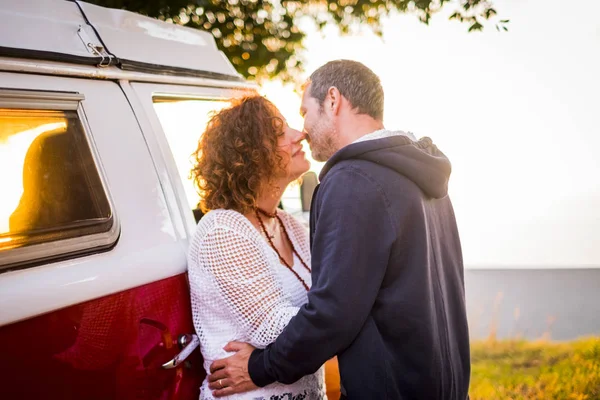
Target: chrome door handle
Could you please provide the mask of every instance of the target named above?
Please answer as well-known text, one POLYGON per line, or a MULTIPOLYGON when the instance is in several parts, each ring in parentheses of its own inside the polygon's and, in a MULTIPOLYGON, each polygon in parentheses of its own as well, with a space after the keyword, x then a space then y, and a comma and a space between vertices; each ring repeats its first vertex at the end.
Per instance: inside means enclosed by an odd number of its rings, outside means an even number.
POLYGON ((170 369, 175 368, 181 364, 199 345, 200 341, 197 335, 193 334, 189 334, 187 335, 182 335, 178 338, 178 342, 181 348, 182 346, 182 351, 169 361, 163 364, 162 367, 164 369, 170 369))

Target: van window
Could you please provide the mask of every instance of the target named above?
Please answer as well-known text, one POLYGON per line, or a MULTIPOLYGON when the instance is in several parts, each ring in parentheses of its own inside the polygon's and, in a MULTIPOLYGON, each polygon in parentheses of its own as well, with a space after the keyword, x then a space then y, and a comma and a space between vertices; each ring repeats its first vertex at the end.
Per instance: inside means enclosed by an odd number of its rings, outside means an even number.
POLYGON ((182 180, 188 203, 192 209, 197 208, 200 198, 194 186, 190 173, 194 161, 191 155, 196 151, 200 137, 204 131, 212 113, 220 110, 230 104, 229 101, 212 99, 203 100, 160 97, 155 97, 153 101, 154 107, 168 142, 171 151, 174 157, 181 180, 182 180))
POLYGON ((0 217, 0 267, 13 263, 23 263, 36 259, 81 250, 81 246, 47 246, 48 251, 39 251, 38 245, 107 232, 113 227, 112 212, 80 120, 76 111, 17 108, 0 108, 0 217), (37 251, 26 251, 37 247, 37 251), (20 252, 16 258, 14 252, 20 252))

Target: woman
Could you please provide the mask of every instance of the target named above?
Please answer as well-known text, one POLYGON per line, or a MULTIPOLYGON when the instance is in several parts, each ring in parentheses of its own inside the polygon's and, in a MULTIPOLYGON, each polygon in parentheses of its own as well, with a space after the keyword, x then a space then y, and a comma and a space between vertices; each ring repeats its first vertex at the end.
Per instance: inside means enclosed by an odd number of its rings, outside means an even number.
MULTIPOLYGON (((306 229, 290 215, 276 208, 286 187, 307 171, 310 165, 299 143, 305 138, 302 133, 289 127, 281 114, 273 104, 260 95, 235 100, 231 106, 220 111, 211 118, 195 152, 196 165, 191 172, 202 199, 201 206, 206 215, 200 220, 194 237, 191 242, 188 260, 193 318, 196 331, 201 341, 201 349, 207 374, 212 361, 229 355, 222 349, 229 341, 238 340, 262 349, 274 341, 307 298, 307 292, 311 284, 309 246, 306 229)), ((276 383, 244 394, 228 397, 238 399, 325 399, 322 369, 290 385, 276 383)), ((213 399, 206 379, 201 388, 200 399, 213 399)), ((228 382, 220 382, 223 388, 228 382)))

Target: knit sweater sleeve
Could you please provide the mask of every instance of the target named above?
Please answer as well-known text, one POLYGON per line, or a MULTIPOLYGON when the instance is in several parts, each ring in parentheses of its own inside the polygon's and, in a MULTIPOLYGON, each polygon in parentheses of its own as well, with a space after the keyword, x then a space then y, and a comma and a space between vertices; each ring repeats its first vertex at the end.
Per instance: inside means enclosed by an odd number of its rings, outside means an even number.
POLYGON ((291 305, 273 271, 264 250, 257 241, 230 227, 217 225, 205 235, 198 249, 198 265, 204 268, 217 287, 218 293, 229 312, 233 316, 240 331, 240 337, 244 337, 253 346, 263 348, 274 341, 298 310, 298 308, 291 305))

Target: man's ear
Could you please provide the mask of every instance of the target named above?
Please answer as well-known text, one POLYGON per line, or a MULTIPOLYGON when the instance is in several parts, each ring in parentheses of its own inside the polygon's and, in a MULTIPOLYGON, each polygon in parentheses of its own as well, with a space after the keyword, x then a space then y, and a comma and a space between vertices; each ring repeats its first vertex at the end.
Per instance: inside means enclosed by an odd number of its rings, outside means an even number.
POLYGON ((342 102, 342 96, 340 92, 336 87, 332 86, 328 90, 326 98, 325 98, 323 107, 327 110, 333 115, 339 115, 340 109, 342 102))

